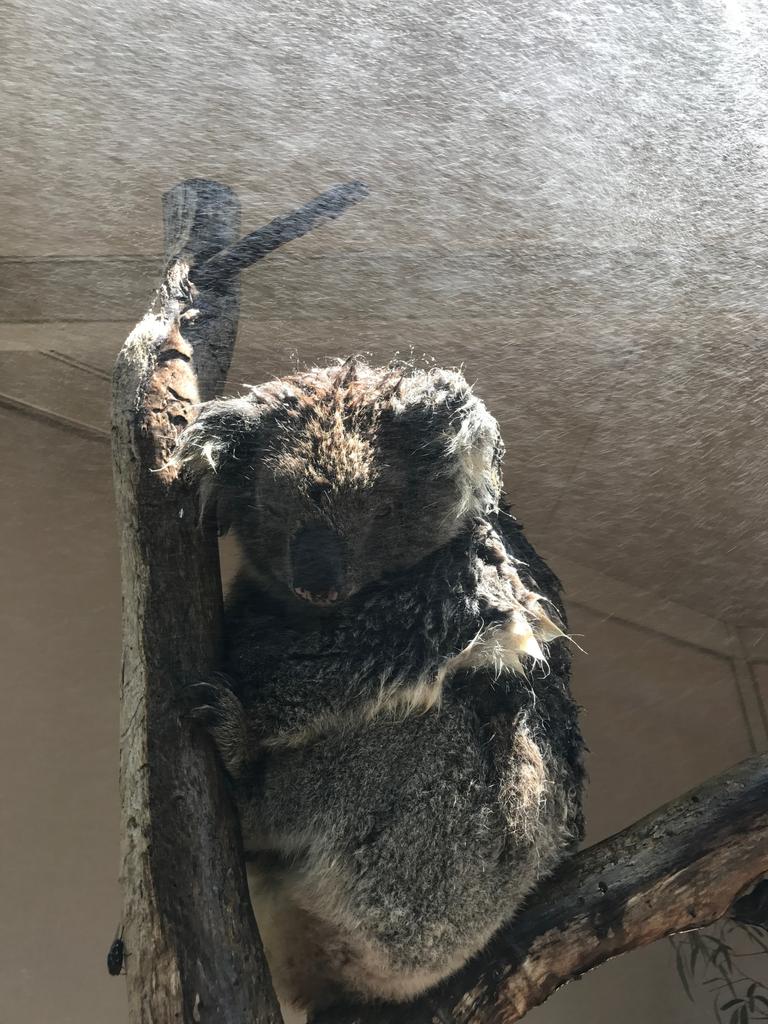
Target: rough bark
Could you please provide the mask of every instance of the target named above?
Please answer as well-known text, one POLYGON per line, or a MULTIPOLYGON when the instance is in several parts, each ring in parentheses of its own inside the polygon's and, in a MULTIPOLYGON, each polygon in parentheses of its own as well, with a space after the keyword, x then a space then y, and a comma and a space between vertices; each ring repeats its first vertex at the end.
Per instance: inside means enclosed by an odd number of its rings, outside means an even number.
POLYGON ((768 754, 748 760, 657 811, 618 834, 578 854, 538 890, 515 921, 500 932, 485 951, 461 971, 422 998, 409 1004, 341 1007, 315 1018, 318 1024, 512 1024, 549 997, 560 986, 613 957, 675 933, 702 927, 755 902, 744 894, 751 891, 758 897, 764 890, 759 880, 768 874, 768 754))
POLYGON ((179 717, 176 695, 179 687, 199 679, 215 666, 220 625, 221 589, 215 532, 199 528, 196 498, 166 465, 179 430, 194 418, 196 403, 214 397, 225 378, 234 345, 238 312, 238 281, 231 277, 225 289, 195 288, 190 281, 190 266, 232 243, 239 233, 239 202, 230 190, 213 182, 189 181, 164 196, 167 272, 154 306, 128 338, 115 365, 113 401, 113 451, 121 546, 123 590, 123 656, 121 720, 122 879, 129 1010, 131 1022, 254 1022, 276 1024, 281 1019, 263 956, 248 897, 237 823, 210 742, 179 717))

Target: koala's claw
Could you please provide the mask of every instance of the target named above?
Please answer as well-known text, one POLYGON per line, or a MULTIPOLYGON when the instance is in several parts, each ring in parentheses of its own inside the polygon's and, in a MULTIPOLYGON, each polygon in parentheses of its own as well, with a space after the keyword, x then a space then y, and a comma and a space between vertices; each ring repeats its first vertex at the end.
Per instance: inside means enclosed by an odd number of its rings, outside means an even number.
POLYGON ((246 760, 247 744, 247 728, 243 707, 234 692, 224 682, 198 682, 185 688, 184 697, 186 716, 204 726, 213 739, 226 769, 234 778, 241 774, 246 760))
POLYGON ((186 715, 206 725, 216 723, 209 720, 218 714, 220 709, 220 702, 219 695, 223 689, 229 689, 222 684, 216 684, 209 682, 198 682, 185 687, 182 697, 186 715))
POLYGON ((191 718, 203 725, 207 727, 211 727, 217 724, 219 717, 219 712, 218 708, 210 705, 202 705, 191 708, 187 713, 187 717, 191 718))

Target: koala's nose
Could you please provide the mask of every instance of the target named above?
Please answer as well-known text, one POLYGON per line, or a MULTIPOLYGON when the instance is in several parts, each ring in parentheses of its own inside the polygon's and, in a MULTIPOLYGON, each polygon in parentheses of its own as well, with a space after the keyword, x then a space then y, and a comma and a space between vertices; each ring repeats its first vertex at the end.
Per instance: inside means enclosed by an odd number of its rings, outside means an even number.
POLYGON ((327 525, 317 523, 304 526, 294 537, 291 546, 292 585, 298 596, 317 604, 330 604, 337 599, 343 583, 345 553, 343 539, 327 525))

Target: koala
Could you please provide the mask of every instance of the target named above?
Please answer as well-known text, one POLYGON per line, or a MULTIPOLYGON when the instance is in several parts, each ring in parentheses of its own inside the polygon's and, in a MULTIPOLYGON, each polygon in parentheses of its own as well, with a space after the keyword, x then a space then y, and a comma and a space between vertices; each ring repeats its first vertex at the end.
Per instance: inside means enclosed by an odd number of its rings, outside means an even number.
POLYGON ((254 906, 278 996, 283 1002, 312 1011, 345 999, 408 1001, 459 968, 513 915, 526 895, 582 838, 582 741, 569 685, 570 661, 560 583, 525 538, 502 493, 503 446, 497 423, 459 372, 394 365, 381 368, 353 359, 268 382, 235 399, 211 401, 180 438, 175 460, 200 487, 202 507, 238 539, 243 563, 226 602, 222 674, 190 689, 191 712, 212 734, 228 774, 239 814, 254 906))

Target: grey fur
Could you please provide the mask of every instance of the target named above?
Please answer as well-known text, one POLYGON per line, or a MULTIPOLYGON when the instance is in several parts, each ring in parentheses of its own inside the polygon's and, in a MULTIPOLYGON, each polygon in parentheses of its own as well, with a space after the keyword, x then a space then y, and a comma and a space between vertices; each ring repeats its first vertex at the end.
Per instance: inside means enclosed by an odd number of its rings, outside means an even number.
POLYGON ((460 966, 513 914, 527 892, 581 838, 582 745, 568 683, 570 666, 559 583, 528 543, 502 499, 500 469, 503 450, 496 422, 457 372, 400 367, 381 369, 354 360, 255 387, 245 398, 211 403, 182 438, 176 459, 201 481, 208 504, 239 537, 245 562, 227 602, 225 674, 192 691, 193 713, 208 724, 230 774, 252 870, 254 900, 278 993, 295 1005, 316 1008, 346 995, 406 1000, 460 966), (323 585, 322 596, 294 586, 299 571, 323 585))

